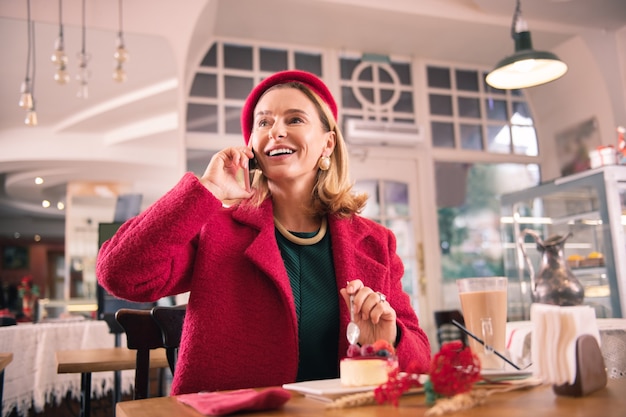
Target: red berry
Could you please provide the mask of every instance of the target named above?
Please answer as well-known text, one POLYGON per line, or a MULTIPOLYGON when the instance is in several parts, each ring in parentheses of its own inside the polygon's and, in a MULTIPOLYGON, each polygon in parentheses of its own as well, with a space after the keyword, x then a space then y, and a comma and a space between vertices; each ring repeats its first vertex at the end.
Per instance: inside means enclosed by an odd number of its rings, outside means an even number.
POLYGON ((361 346, 361 356, 375 356, 375 352, 373 345, 369 344, 368 344, 361 346))
POLYGON ((351 344, 348 349, 347 352, 347 356, 351 358, 353 357, 357 357, 361 355, 361 349, 358 345, 354 344, 351 344))
POLYGON ((378 339, 373 345, 375 351, 387 350, 389 353, 394 354, 395 350, 392 344, 385 340, 381 339, 378 339))

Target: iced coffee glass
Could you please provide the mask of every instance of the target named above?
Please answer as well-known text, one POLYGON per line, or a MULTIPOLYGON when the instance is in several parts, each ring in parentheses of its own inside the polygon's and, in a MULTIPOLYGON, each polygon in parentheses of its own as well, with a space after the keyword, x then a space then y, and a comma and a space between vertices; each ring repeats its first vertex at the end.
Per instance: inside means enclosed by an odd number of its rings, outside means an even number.
POLYGON ((487 347, 470 337, 468 337, 471 349, 479 356, 482 369, 503 369, 504 361, 496 356, 489 347, 505 355, 505 348, 507 313, 507 277, 481 277, 473 278, 458 279, 457 283, 465 326, 469 331, 484 341, 487 347))

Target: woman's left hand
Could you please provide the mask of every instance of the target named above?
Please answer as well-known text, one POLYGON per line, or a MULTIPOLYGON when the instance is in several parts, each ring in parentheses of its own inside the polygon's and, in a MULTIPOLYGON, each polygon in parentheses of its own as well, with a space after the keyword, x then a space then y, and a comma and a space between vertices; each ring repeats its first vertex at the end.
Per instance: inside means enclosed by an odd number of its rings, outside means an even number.
POLYGON ((350 309, 350 295, 354 295, 354 320, 359 327, 360 331, 359 344, 371 344, 380 339, 385 340, 394 345, 397 336, 396 317, 396 313, 387 300, 385 295, 375 291, 369 287, 365 287, 361 280, 354 280, 349 282, 345 288, 340 289, 341 294, 350 309))

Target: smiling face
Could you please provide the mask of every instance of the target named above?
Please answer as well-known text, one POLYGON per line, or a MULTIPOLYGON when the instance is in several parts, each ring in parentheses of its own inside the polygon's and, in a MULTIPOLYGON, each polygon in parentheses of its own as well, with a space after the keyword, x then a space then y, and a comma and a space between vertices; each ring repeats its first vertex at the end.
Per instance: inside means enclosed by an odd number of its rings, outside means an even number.
POLYGON ((318 162, 321 156, 328 156, 332 153, 335 143, 335 134, 325 130, 316 106, 305 93, 295 88, 281 86, 269 90, 259 99, 254 111, 254 119, 251 142, 259 164, 268 181, 275 186, 304 187, 310 190, 315 183, 318 170, 318 162))

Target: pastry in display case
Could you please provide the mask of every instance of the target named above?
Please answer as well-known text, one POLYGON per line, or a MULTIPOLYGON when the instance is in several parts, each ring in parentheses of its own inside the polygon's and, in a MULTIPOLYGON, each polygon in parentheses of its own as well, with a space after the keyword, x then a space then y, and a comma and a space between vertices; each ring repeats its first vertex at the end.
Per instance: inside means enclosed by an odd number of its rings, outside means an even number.
POLYGON ((584 288, 583 304, 593 306, 598 318, 624 317, 626 310, 626 242, 625 237, 626 211, 626 166, 616 165, 592 169, 501 196, 501 228, 504 247, 504 262, 505 272, 509 280, 509 320, 528 320, 530 315, 530 305, 533 301, 530 274, 532 270, 539 270, 542 259, 542 252, 533 239, 525 239, 526 231, 531 230, 540 236, 570 236, 564 244, 563 255, 567 266, 584 288), (531 261, 530 272, 527 265, 531 261))

